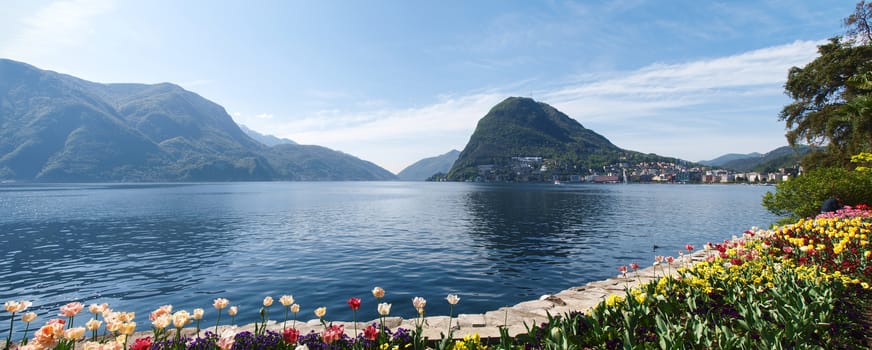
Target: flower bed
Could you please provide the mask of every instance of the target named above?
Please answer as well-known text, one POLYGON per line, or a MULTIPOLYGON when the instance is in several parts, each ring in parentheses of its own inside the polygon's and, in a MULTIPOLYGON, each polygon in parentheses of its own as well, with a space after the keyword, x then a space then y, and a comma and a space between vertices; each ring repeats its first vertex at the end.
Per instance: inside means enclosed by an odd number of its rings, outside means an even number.
MULTIPOLYGON (((299 307, 290 295, 279 298, 284 316, 281 331, 267 330, 273 298, 265 298, 260 312, 261 320, 252 331, 237 331, 235 327, 219 328, 224 309, 232 325, 237 311, 226 299, 216 299, 213 304, 218 316, 212 325, 201 325, 204 309, 174 311, 170 305, 160 307, 148 316, 154 330, 150 336, 134 338, 135 314, 110 310, 106 304, 92 304, 87 310, 95 316, 82 327, 75 327, 75 317, 85 309, 81 303, 70 303, 60 309, 65 318, 53 319, 35 331, 31 339, 26 336, 36 315, 25 312, 32 303, 9 301, 4 306, 12 315, 6 348, 33 349, 69 349, 75 347, 90 349, 313 349, 482 349, 690 348, 709 349, 750 348, 865 348, 868 326, 860 312, 868 307, 872 277, 872 249, 869 244, 872 227, 872 212, 865 208, 854 208, 767 230, 751 230, 731 240, 707 245, 705 259, 694 264, 678 262, 680 266, 672 272, 673 264, 659 264, 672 258, 656 257, 655 266, 662 274, 654 281, 629 290, 623 295, 612 295, 588 312, 551 316, 547 322, 528 326, 526 333, 511 338, 505 328, 500 339, 480 339, 476 334, 453 340, 451 322, 440 340, 422 338, 426 300, 416 297, 411 304, 419 313, 415 329, 390 329, 384 326, 392 304, 380 302, 386 292, 377 286, 373 291, 380 317, 379 321, 352 331, 326 321, 326 308, 315 309, 323 330, 302 334, 295 328, 299 307), (23 338, 13 341, 11 331, 17 313, 26 326, 23 338), (189 337, 183 336, 182 328, 195 327, 196 332, 189 337)), ((355 316, 363 301, 352 297, 348 302, 355 316)), ((452 311, 461 298, 450 294, 446 299, 452 311)), ((626 275, 627 267, 618 269, 626 275)))

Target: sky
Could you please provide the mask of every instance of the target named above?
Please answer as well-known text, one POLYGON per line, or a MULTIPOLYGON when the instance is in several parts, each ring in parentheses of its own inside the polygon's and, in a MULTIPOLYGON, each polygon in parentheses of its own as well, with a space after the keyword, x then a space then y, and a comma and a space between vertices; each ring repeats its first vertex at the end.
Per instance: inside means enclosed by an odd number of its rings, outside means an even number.
POLYGON ((766 152, 786 144, 784 123, 778 120, 778 113, 790 100, 782 90, 790 67, 805 65, 817 56, 817 45, 845 31, 841 21, 855 9, 856 1, 796 0, 705 1, 691 0, 531 1, 524 0, 428 1, 374 0, 362 1, 312 1, 102 0, 20 1, 0 0, 0 56, 99 83, 175 83, 223 106, 236 122, 262 133, 327 147, 365 159, 396 173, 417 160, 464 148, 480 119, 495 105, 509 96, 530 97, 549 104, 625 149, 697 161, 732 153, 766 152))

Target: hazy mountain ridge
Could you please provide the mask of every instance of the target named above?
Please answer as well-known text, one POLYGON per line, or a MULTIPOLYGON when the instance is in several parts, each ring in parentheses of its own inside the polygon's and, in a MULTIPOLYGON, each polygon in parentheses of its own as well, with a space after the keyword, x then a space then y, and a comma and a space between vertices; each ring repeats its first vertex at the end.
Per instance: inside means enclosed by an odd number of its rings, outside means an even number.
POLYGON ((753 153, 745 154, 731 153, 720 156, 711 160, 707 160, 699 161, 698 163, 709 166, 719 167, 731 161, 740 159, 757 158, 762 157, 763 154, 756 152, 751 152, 753 153))
POLYGON ((423 181, 438 173, 447 173, 458 158, 461 152, 457 150, 452 150, 442 155, 422 159, 412 164, 400 171, 397 175, 400 180, 409 181, 423 181))
POLYGON ((102 84, 85 81, 68 75, 42 70, 20 62, 0 58, 0 178, 28 181, 204 181, 325 180, 383 180, 396 178, 393 174, 373 164, 339 152, 317 147, 269 148, 246 135, 220 105, 173 84, 102 84))
POLYGON ((759 156, 751 156, 744 158, 734 159, 726 162, 719 166, 724 168, 742 172, 756 172, 763 173, 774 172, 779 169, 784 168, 792 168, 798 165, 803 156, 811 150, 808 146, 801 145, 796 148, 788 146, 780 147, 759 156))
POLYGON ((289 139, 285 138, 280 138, 273 135, 265 134, 260 133, 247 127, 247 126, 242 124, 238 124, 241 130, 247 135, 256 141, 269 147, 284 144, 289 144, 296 145, 297 143, 289 139))

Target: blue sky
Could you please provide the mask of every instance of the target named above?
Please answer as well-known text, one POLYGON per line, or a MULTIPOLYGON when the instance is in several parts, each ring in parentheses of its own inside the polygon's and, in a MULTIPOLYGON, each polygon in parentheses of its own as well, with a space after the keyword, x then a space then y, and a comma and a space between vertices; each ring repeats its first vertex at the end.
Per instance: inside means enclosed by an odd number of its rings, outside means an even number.
POLYGON ((728 153, 765 152, 786 144, 778 112, 789 100, 782 91, 788 68, 803 65, 816 58, 816 44, 844 32, 840 21, 852 12, 856 1, 497 1, 168 1, 74 0, 52 1, 3 1, 0 13, 0 56, 97 82, 176 83, 224 106, 238 124, 306 144, 322 145, 354 155, 396 172, 415 161, 464 147, 477 122, 494 105, 509 96, 527 96, 550 104, 624 148, 692 160, 706 160, 728 153))

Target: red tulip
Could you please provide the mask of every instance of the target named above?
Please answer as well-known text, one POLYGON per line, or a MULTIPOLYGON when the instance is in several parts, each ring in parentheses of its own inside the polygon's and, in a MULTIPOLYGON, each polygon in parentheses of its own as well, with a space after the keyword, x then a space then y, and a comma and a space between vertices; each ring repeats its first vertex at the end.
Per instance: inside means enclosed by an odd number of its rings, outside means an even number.
POLYGON ((370 340, 376 340, 378 335, 378 331, 377 328, 372 325, 369 325, 364 331, 364 338, 370 340))
POLYGON ((360 308, 361 304, 361 299, 355 297, 351 297, 347 302, 351 309, 356 311, 357 310, 360 308))
POLYGON ((300 333, 297 329, 293 328, 289 328, 283 331, 283 338, 287 343, 292 344, 296 343, 298 341, 300 333))
POLYGON ((130 348, 132 350, 146 350, 150 349, 152 345, 152 341, 150 337, 146 337, 144 338, 140 338, 136 339, 134 343, 130 348))

